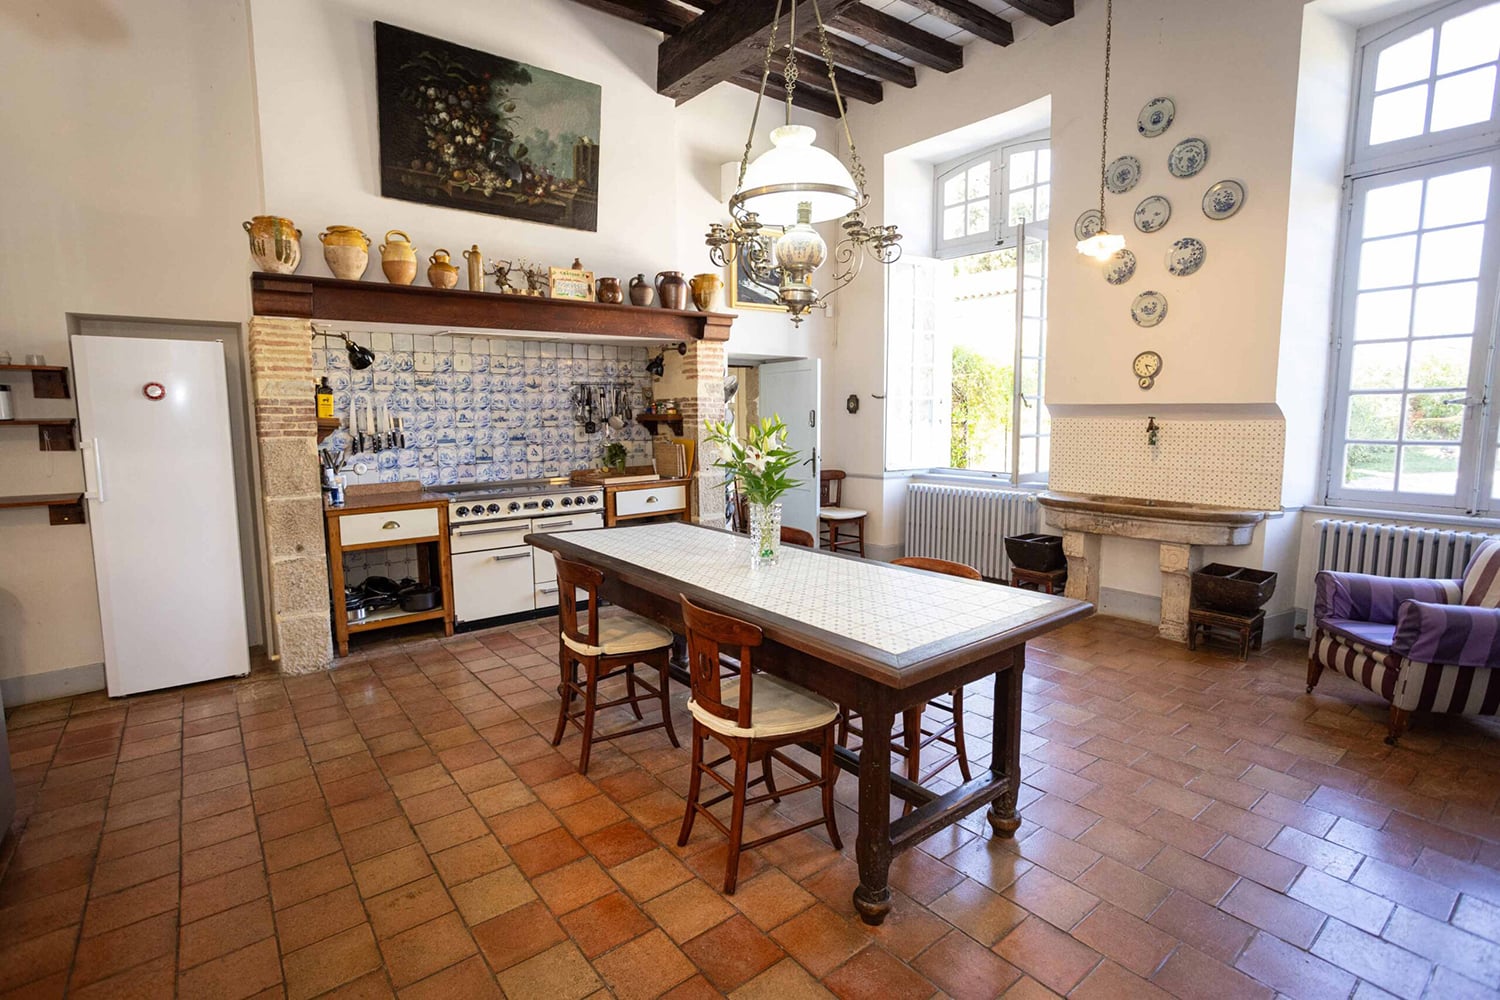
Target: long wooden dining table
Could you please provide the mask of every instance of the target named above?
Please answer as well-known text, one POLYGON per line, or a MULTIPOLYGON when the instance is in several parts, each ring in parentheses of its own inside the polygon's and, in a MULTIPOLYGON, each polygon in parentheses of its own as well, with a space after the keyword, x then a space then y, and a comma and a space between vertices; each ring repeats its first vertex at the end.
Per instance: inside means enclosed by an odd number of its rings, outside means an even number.
POLYGON ((888 874, 893 857, 984 806, 995 836, 1011 837, 1019 825, 1021 698, 1026 642, 1093 613, 1092 605, 1072 599, 935 574, 860 558, 783 545, 778 565, 752 568, 750 539, 727 531, 680 523, 653 524, 526 536, 533 546, 594 567, 606 574, 600 597, 683 634, 680 596, 758 625, 765 635, 755 666, 792 681, 862 714, 863 740, 857 755, 841 747, 836 760, 859 778, 856 856, 860 881, 852 902, 866 923, 881 924, 892 905, 888 874), (954 689, 991 675, 994 680, 992 755, 988 771, 942 794, 892 774, 891 733, 896 717, 954 689), (892 796, 915 805, 910 813, 892 820, 892 796))

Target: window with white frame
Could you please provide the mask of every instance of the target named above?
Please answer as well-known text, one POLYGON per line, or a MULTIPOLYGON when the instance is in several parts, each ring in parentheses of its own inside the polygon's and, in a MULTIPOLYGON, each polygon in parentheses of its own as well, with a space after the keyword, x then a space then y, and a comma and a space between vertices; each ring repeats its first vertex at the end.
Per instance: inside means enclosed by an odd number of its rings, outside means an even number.
POLYGON ((1050 443, 1050 424, 1042 394, 1045 364, 1047 223, 1050 212, 1050 147, 1047 139, 1034 137, 990 148, 941 166, 934 173, 936 260, 909 260, 891 275, 888 308, 887 470, 962 470, 1013 483, 1045 481, 1050 443))
POLYGON ((1496 408, 1489 401, 1495 374, 1496 274, 1500 267, 1500 150, 1497 67, 1500 63, 1500 0, 1459 0, 1422 16, 1380 26, 1361 37, 1361 63, 1348 175, 1349 194, 1327 490, 1329 502, 1455 513, 1497 512, 1496 408))

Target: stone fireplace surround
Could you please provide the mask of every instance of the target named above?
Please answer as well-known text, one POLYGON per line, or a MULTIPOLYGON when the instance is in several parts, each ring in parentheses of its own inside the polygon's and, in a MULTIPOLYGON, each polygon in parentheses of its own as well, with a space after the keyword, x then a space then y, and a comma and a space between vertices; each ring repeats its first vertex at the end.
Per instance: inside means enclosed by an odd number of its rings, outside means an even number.
MULTIPOLYGON (((275 649, 282 674, 305 674, 333 666, 330 587, 324 537, 324 510, 318 471, 313 355, 314 340, 313 315, 277 315, 278 312, 313 313, 312 295, 266 294, 262 290, 283 276, 257 275, 253 283, 256 314, 251 318, 248 341, 257 446, 259 451, 266 550, 275 649)), ((723 506, 717 486, 722 477, 712 465, 717 453, 707 441, 706 422, 723 419, 729 316, 710 314, 690 317, 704 333, 686 340, 688 353, 665 352, 677 381, 691 384, 692 392, 677 392, 685 436, 697 441, 698 466, 689 511, 694 523, 723 525, 723 506)), ((436 303, 460 305, 469 293, 436 292, 436 303)), ((317 320, 370 322, 371 315, 317 316, 317 320)), ((683 315, 661 310, 660 322, 684 326, 683 315)), ((364 282, 375 294, 390 293, 389 287, 364 282)), ((579 310, 584 321, 593 322, 597 316, 590 310, 579 310)), ((429 289, 402 290, 414 298, 429 289)), ((664 332, 661 341, 674 340, 674 332, 664 332)), ((308 284, 290 276, 287 285, 308 284)), ((444 317, 433 316, 432 324, 444 324, 444 317)), ((548 304, 549 315, 555 315, 556 304, 548 304)), ((420 322, 403 316, 392 321, 420 322)), ((362 283, 337 282, 347 287, 362 283)))

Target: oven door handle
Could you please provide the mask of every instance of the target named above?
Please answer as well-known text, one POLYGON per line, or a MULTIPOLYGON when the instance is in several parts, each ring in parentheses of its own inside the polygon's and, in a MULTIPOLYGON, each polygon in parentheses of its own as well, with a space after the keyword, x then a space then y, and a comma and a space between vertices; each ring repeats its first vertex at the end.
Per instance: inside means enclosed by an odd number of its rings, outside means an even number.
POLYGON ((471 530, 455 529, 453 532, 455 536, 462 537, 507 532, 524 532, 530 529, 526 524, 519 526, 511 526, 495 527, 471 530))
POLYGON ((570 526, 574 523, 572 519, 564 521, 553 521, 536 526, 538 531, 548 531, 570 526))
POLYGON ((532 554, 529 548, 517 552, 505 554, 496 555, 491 558, 495 561, 507 561, 524 558, 530 558, 532 554))

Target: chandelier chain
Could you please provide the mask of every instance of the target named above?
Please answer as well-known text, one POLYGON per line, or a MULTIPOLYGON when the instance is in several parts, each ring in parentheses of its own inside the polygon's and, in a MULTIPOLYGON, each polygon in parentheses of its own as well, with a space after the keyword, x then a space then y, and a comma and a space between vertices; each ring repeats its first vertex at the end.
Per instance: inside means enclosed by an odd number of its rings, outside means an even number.
POLYGON ((859 204, 856 209, 862 208, 867 200, 864 168, 857 151, 847 117, 847 109, 838 86, 834 57, 828 40, 826 28, 817 0, 812 0, 813 11, 816 19, 821 53, 826 63, 828 75, 839 114, 839 120, 845 135, 845 140, 850 152, 851 174, 859 194, 859 204))
POLYGON ((1099 200, 1100 228, 1105 229, 1105 208, 1108 134, 1109 130, 1110 88, 1112 48, 1112 14, 1113 0, 1106 0, 1106 22, 1104 76, 1104 89, 1101 140, 1099 200))
POLYGON ((763 61, 763 66, 760 87, 745 145, 739 167, 736 189, 743 187, 744 178, 750 161, 759 114, 768 84, 784 0, 777 0, 775 15, 763 61))
POLYGON ((785 93, 785 124, 791 125, 794 94, 798 78, 798 72, 796 50, 796 20, 797 0, 790 0, 789 19, 789 30, 787 38, 787 52, 783 73, 783 78, 785 93))

